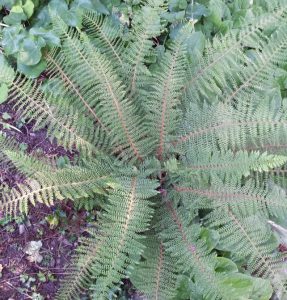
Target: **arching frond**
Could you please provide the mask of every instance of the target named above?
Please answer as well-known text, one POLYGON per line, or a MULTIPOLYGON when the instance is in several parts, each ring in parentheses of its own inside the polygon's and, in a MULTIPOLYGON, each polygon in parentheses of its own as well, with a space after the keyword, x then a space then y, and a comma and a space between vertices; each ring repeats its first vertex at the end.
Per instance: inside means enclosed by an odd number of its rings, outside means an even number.
POLYGON ((58 296, 58 299, 74 299, 81 289, 87 288, 89 283, 93 282, 92 279, 97 277, 96 283, 91 285, 92 294, 95 299, 106 299, 110 291, 118 285, 122 278, 129 275, 130 271, 128 266, 135 263, 139 260, 144 248, 142 242, 143 234, 148 228, 150 220, 153 214, 153 210, 151 207, 151 202, 146 199, 156 194, 155 189, 157 183, 153 181, 135 177, 131 179, 126 178, 121 181, 121 185, 110 194, 107 206, 99 221, 98 227, 97 231, 91 230, 89 238, 83 240, 83 243, 79 250, 81 255, 75 258, 76 262, 70 277, 68 277, 64 288, 58 296))
POLYGON ((225 152, 215 151, 211 152, 205 151, 199 153, 190 148, 182 158, 182 162, 183 168, 178 168, 175 173, 184 173, 188 176, 198 175, 207 178, 214 175, 219 177, 223 180, 227 177, 234 177, 240 179, 244 176, 249 176, 252 171, 262 172, 281 167, 286 161, 287 157, 283 155, 268 154, 267 152, 260 153, 259 151, 251 151, 253 152, 241 151, 236 152, 230 151, 225 152))
POLYGON ((179 37, 171 47, 171 51, 166 52, 162 60, 159 71, 155 73, 151 80, 153 81, 153 89, 149 94, 148 100, 146 104, 144 104, 146 110, 148 114, 148 121, 147 123, 148 129, 155 138, 156 146, 156 154, 160 161, 162 160, 165 153, 165 146, 167 137, 177 129, 180 116, 179 105, 179 97, 181 93, 182 84, 186 73, 186 48, 185 39, 187 34, 189 33, 188 28, 184 28, 185 34, 179 35, 179 37))
POLYGON ((43 171, 39 170, 33 174, 34 178, 32 177, 25 185, 21 185, 15 188, 11 189, 9 193, 4 194, 1 200, 0 209, 10 214, 15 214, 19 211, 26 213, 28 212, 28 203, 35 205, 36 201, 48 205, 52 205, 56 199, 60 200, 69 198, 73 199, 90 196, 95 192, 102 191, 110 186, 115 185, 115 181, 112 181, 105 169, 102 169, 100 165, 92 165, 91 168, 69 167, 58 170, 53 170, 45 168, 43 171))
POLYGON ((115 63, 119 65, 119 67, 123 67, 123 62, 122 53, 124 49, 123 41, 121 40, 122 34, 122 27, 116 19, 112 17, 103 17, 102 15, 92 12, 87 12, 83 18, 83 24, 87 29, 87 33, 94 42, 95 46, 103 53, 111 59, 113 59, 115 63))
POLYGON ((166 254, 165 248, 162 242, 154 237, 149 237, 145 242, 146 249, 145 249, 143 254, 143 258, 135 268, 131 275, 131 281, 139 291, 144 293, 147 299, 171 299, 175 297, 176 291, 177 276, 176 273, 175 261, 167 252, 166 254))

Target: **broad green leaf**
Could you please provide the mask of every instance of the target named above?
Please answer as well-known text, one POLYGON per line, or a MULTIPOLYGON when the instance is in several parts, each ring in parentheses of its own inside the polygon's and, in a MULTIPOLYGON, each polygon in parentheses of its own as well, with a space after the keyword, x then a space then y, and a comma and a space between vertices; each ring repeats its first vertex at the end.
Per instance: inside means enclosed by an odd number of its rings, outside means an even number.
POLYGON ((8 86, 4 83, 0 85, 0 104, 2 104, 7 99, 8 95, 8 86))
POLYGON ((29 19, 32 15, 33 15, 35 6, 34 5, 34 4, 32 0, 26 0, 25 4, 22 6, 23 10, 29 19))
POLYGON ((256 278, 252 277, 253 287, 251 294, 251 296, 254 297, 250 299, 263 300, 267 300, 271 299, 272 293, 273 295, 273 290, 271 284, 268 280, 265 280, 260 278, 256 278))
POLYGON ((171 23, 178 22, 178 21, 182 21, 184 19, 185 15, 185 11, 181 11, 177 12, 167 12, 162 15, 163 18, 167 21, 171 23))
POLYGON ((76 0, 74 1, 73 1, 71 5, 71 9, 79 9, 77 8, 86 9, 93 9, 94 7, 94 6, 91 0, 76 0))
POLYGON ((4 22, 9 25, 13 25, 21 23, 23 21, 27 20, 27 17, 25 13, 24 12, 23 8, 19 5, 14 5, 16 6, 13 6, 8 16, 5 16, 3 19, 4 22))
POLYGON ((60 15, 63 20, 70 26, 74 27, 79 26, 81 26, 81 13, 75 9, 73 9, 69 10, 68 6, 64 0, 53 0, 49 3, 49 7, 50 13, 52 13, 60 15))
POLYGON ((184 10, 186 9, 187 5, 187 1, 185 0, 169 0, 169 10, 173 12, 184 10))
POLYGON ((248 295, 251 295, 253 289, 253 285, 252 278, 246 275, 239 273, 233 273, 225 276, 225 278, 221 281, 221 285, 223 289, 226 289, 226 291, 229 291, 229 300, 241 300, 250 299, 248 295))
POLYGON ((21 25, 15 25, 17 26, 13 26, 6 28, 3 29, 3 38, 1 42, 6 54, 9 55, 17 53, 20 50, 22 42, 27 35, 27 33, 26 33, 21 25))
POLYGON ((192 55, 197 55, 202 53, 204 49, 205 45, 205 38, 202 32, 200 31, 196 32, 192 32, 189 39, 187 41, 187 49, 190 56, 191 54, 191 59, 192 57, 192 55))
POLYGON ((103 3, 99 0, 91 0, 93 4, 94 8, 94 9, 100 13, 105 14, 109 14, 109 11, 103 3))
POLYGON ((41 47, 38 42, 30 38, 28 38, 24 40, 21 48, 18 55, 17 62, 19 64, 24 64, 29 66, 34 65, 36 65, 40 60, 42 55, 41 52, 41 47))
POLYGON ((11 9, 13 5, 15 5, 17 0, 0 0, 0 5, 4 6, 9 9, 11 9))
POLYGON ((208 249, 210 250, 214 249, 219 241, 220 237, 218 232, 216 230, 208 229, 210 228, 205 228, 203 227, 200 234, 200 238, 204 241, 208 249))
POLYGON ((45 27, 49 25, 51 21, 49 13, 48 8, 49 7, 45 6, 39 12, 35 18, 36 19, 35 22, 34 26, 41 27, 45 27))
POLYGON ((46 69, 46 65, 47 65, 45 61, 41 60, 38 64, 30 66, 24 64, 18 63, 17 64, 17 69, 28 77, 31 78, 36 78, 46 69))
POLYGON ((221 26, 222 21, 226 19, 231 19, 231 16, 230 11, 226 4, 223 1, 219 0, 211 0, 208 8, 210 12, 209 18, 213 23, 216 26, 221 26))
POLYGON ((54 34, 51 30, 47 30, 43 28, 38 27, 34 27, 30 29, 29 34, 33 36, 40 37, 42 37, 48 45, 53 46, 60 46, 60 38, 54 34))
POLYGON ((190 3, 187 8, 186 14, 188 18, 192 18, 198 20, 202 17, 205 16, 205 17, 208 16, 209 12, 209 10, 203 5, 195 2, 194 4, 190 3))
POLYGON ((272 295, 273 290, 269 281, 259 278, 255 278, 245 274, 238 273, 228 274, 222 282, 223 286, 221 287, 229 291, 229 300, 245 300, 249 299, 256 300, 269 300, 272 295))
POLYGON ((178 277, 178 281, 177 290, 176 296, 172 299, 177 300, 183 300, 190 299, 191 289, 191 280, 188 276, 184 275, 182 275, 178 277))
POLYGON ((217 262, 215 269, 216 272, 221 273, 231 273, 238 272, 238 269, 236 264, 231 260, 227 258, 223 257, 218 257, 216 258, 217 262))

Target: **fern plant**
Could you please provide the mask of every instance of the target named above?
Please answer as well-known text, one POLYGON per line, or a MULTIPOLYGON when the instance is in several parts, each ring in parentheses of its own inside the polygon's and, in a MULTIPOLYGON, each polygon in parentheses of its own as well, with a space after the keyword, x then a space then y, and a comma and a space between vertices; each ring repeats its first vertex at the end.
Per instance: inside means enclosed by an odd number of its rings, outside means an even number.
POLYGON ((287 63, 287 1, 267 1, 268 12, 255 17, 240 29, 234 30, 224 36, 214 38, 203 54, 187 57, 187 40, 194 29, 192 24, 183 26, 173 42, 168 43, 164 53, 153 66, 147 58, 157 53, 152 39, 161 36, 166 25, 162 18, 167 9, 163 0, 150 0, 135 14, 130 28, 124 28, 111 17, 88 12, 83 16, 83 29, 68 27, 59 15, 52 13, 53 29, 62 38, 62 46, 44 54, 48 62, 46 82, 37 82, 16 73, 1 59, 0 81, 10 89, 8 98, 27 121, 33 122, 34 129, 46 128, 48 136, 69 150, 76 152, 78 157, 71 165, 58 169, 52 161, 38 159, 21 152, 14 141, 2 135, 0 160, 8 162, 26 175, 26 183, 1 194, 1 209, 9 214, 28 213, 29 205, 39 202, 51 205, 57 200, 91 201, 101 206, 98 218, 83 238, 56 299, 78 299, 83 291, 88 290, 92 299, 111 299, 120 287, 123 278, 129 278, 136 288, 150 299, 181 299, 178 293, 184 281, 188 280, 189 294, 195 299, 244 299, 267 299, 261 293, 268 284, 280 299, 286 299, 285 254, 278 251, 278 241, 273 233, 269 219, 280 223, 287 215, 287 201, 284 180, 286 162, 287 115, 286 102, 282 97, 277 74, 284 74, 287 63), (244 282, 244 290, 236 286, 235 281, 244 282), (216 235, 218 243, 211 242, 216 235))

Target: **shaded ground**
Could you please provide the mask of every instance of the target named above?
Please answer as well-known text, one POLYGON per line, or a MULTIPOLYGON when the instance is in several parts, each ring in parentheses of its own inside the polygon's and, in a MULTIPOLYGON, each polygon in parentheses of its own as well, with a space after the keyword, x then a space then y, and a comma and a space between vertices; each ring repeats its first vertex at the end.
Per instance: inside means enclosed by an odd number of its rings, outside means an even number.
POLYGON ((43 205, 38 205, 37 208, 32 208, 28 217, 8 223, 3 219, 1 220, 2 224, 0 232, 0 268, 2 268, 0 283, 0 299, 6 300, 10 298, 17 300, 28 299, 33 295, 35 299, 54 299, 55 294, 59 286, 59 280, 64 276, 67 265, 69 264, 71 253, 77 245, 77 240, 84 230, 86 213, 83 211, 77 211, 73 209, 72 203, 62 204, 57 207, 49 208, 43 205), (24 252, 31 241, 42 241, 42 246, 39 251, 43 258, 40 263, 29 261, 29 255, 24 252), (59 224, 53 228, 53 217, 59 224))

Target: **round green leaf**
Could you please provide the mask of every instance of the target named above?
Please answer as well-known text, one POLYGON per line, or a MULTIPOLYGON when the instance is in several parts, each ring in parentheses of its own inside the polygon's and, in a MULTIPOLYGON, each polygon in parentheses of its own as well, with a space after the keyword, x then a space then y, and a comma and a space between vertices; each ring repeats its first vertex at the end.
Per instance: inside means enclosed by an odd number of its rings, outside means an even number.
POLYGON ((28 39, 25 39, 19 52, 18 57, 17 63, 22 64, 29 65, 27 66, 36 65, 40 60, 42 55, 41 52, 41 48, 38 43, 30 38, 26 38, 28 39))
POLYGON ((18 70, 24 74, 26 76, 30 78, 37 78, 46 68, 46 62, 42 60, 37 64, 32 66, 29 66, 24 64, 18 63, 17 66, 18 70))
POLYGON ((2 42, 1 42, 6 54, 9 55, 17 53, 20 50, 22 42, 27 35, 27 33, 26 33, 21 25, 16 25, 14 26, 8 27, 3 29, 3 37, 2 42))
POLYGON ((51 31, 43 28, 37 27, 33 27, 35 28, 31 28, 29 32, 30 35, 43 38, 48 45, 53 46, 60 46, 60 38, 51 31))
POLYGON ((238 272, 238 269, 236 264, 231 260, 227 258, 223 257, 216 257, 217 263, 215 267, 215 271, 219 273, 231 273, 238 272))
POLYGON ((9 15, 4 17, 3 20, 6 24, 11 25, 19 24, 20 23, 25 20, 27 20, 27 17, 24 12, 23 8, 19 5, 14 5, 11 10, 9 15))
POLYGON ((22 6, 23 10, 29 19, 33 14, 34 10, 34 4, 32 0, 26 0, 25 4, 22 6))

